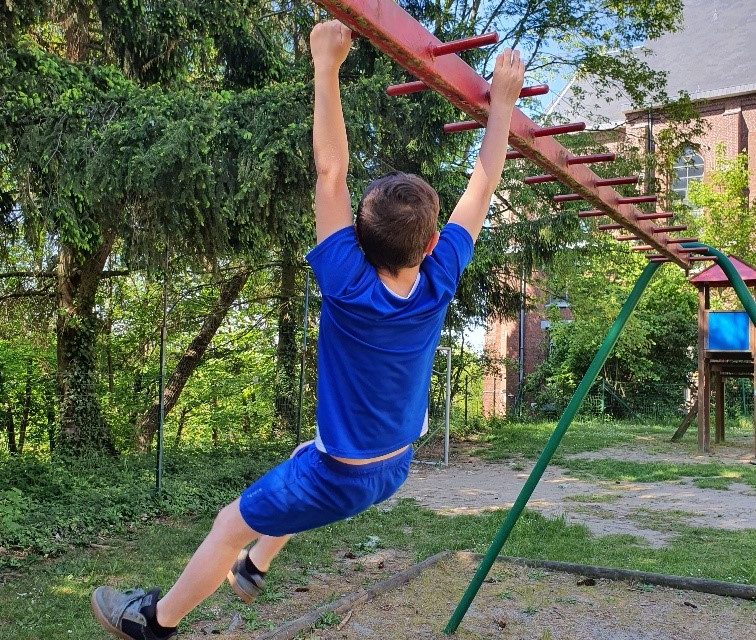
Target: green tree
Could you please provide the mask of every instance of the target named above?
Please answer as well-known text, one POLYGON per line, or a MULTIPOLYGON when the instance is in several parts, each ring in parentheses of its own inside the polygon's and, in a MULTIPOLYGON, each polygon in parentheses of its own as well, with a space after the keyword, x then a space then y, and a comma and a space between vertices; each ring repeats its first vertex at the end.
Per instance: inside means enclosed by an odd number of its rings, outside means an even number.
MULTIPOLYGON (((113 438, 99 402, 97 340, 104 327, 96 305, 102 282, 117 272, 158 269, 166 247, 196 270, 242 255, 251 263, 280 258, 277 398, 290 394, 296 370, 295 330, 299 325, 293 293, 301 281, 302 253, 312 242, 311 88, 305 36, 321 11, 298 1, 286 6, 239 0, 147 2, 140 0, 66 0, 3 5, 0 59, 0 233, 5 249, 24 241, 55 287, 61 440, 70 449, 98 448, 113 451, 113 438)), ((525 47, 532 76, 568 68, 585 70, 608 84, 619 84, 638 98, 661 91, 662 78, 637 61, 610 52, 677 27, 681 11, 680 0, 634 2, 527 0, 493 5, 459 0, 451 3, 407 2, 406 7, 444 41, 497 27, 505 44, 525 47)), ((384 87, 407 76, 362 40, 344 69, 344 100, 353 157, 350 181, 356 196, 366 180, 393 169, 420 173, 438 188, 446 214, 460 195, 477 141, 474 135, 443 137, 440 125, 456 117, 455 110, 432 93, 399 100, 386 97, 384 87)), ((461 326, 465 318, 514 309, 518 293, 502 275, 551 257, 576 236, 577 223, 566 214, 554 222, 546 215, 537 221, 523 220, 519 225, 493 224, 481 240, 475 264, 466 275, 450 321, 461 326)), ((464 57, 484 74, 493 50, 468 52, 464 57)), ((291 413, 279 416, 290 429, 291 413)), ((513 209, 522 210, 521 202, 512 198, 513 209)), ((40 282, 27 272, 25 283, 40 282)), ((41 292, 24 285, 27 295, 41 292)))
POLYGON ((751 262, 756 261, 756 219, 753 202, 748 201, 748 156, 744 151, 732 158, 726 158, 724 146, 720 144, 716 150, 716 163, 713 169, 707 172, 704 180, 694 182, 690 185, 689 199, 692 206, 701 210, 701 215, 695 220, 702 241, 751 262))

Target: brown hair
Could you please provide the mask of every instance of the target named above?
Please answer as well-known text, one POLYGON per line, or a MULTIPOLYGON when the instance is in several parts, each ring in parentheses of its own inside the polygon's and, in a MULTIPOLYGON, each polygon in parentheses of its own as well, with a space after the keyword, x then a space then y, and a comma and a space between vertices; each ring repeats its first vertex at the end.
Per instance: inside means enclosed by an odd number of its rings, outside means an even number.
POLYGON ((439 212, 439 198, 435 190, 421 178, 415 175, 396 172, 372 181, 367 187, 357 209, 356 228, 359 241, 369 262, 378 269, 383 269, 394 275, 402 268, 416 266, 422 261, 425 249, 436 231, 439 212))

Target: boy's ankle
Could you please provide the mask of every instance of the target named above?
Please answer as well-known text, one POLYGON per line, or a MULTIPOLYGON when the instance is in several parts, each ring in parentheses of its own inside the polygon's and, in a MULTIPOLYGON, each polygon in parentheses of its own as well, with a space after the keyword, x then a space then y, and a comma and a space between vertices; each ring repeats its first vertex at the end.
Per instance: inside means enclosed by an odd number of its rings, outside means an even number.
POLYGON ((159 600, 150 607, 145 607, 142 611, 143 615, 145 615, 148 625, 153 632, 160 637, 168 637, 176 631, 177 625, 169 625, 161 623, 160 618, 160 602, 159 600))
POLYGON ((263 571, 250 557, 248 553, 245 559, 245 569, 249 575, 253 575, 258 574, 264 577, 270 567, 266 567, 263 571))

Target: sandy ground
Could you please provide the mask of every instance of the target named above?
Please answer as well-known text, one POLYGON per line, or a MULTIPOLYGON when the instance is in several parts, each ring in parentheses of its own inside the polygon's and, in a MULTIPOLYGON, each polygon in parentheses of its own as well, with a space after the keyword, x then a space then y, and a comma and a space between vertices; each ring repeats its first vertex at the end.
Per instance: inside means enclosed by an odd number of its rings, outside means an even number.
MULTIPOLYGON (((506 640, 699 640, 752 640, 756 635, 756 604, 745 601, 659 587, 643 587, 622 582, 598 580, 592 585, 580 585, 581 577, 503 564, 497 565, 479 593, 456 635, 461 640, 501 639, 506 640)), ((301 638, 391 640, 398 639, 439 640, 450 637, 441 632, 477 565, 468 555, 459 554, 427 570, 404 587, 392 591, 343 615, 340 625, 311 632, 301 638)))
MULTIPOLYGON (((566 470, 551 465, 546 471, 527 506, 548 516, 564 516, 568 522, 585 524, 594 533, 600 535, 619 533, 640 536, 653 546, 663 546, 672 534, 642 526, 648 519, 648 511, 663 517, 664 513, 672 511, 676 520, 695 526, 736 530, 756 527, 756 491, 744 484, 733 483, 728 490, 703 489, 695 486, 689 479, 656 483, 606 482, 583 480, 570 475, 566 470)), ((475 513, 487 509, 510 507, 519 493, 534 463, 490 463, 462 454, 447 467, 414 464, 409 480, 393 499, 414 498, 419 504, 443 513, 475 513)), ((711 463, 711 456, 673 456, 618 449, 606 449, 602 451, 578 454, 573 457, 584 459, 600 459, 611 458, 641 462, 711 463)), ((723 449, 715 460, 731 464, 747 464, 751 457, 741 448, 723 449)))
MULTIPOLYGON (((465 640, 499 639, 508 640, 707 640, 756 638, 756 603, 684 591, 599 580, 592 586, 579 584, 580 577, 501 563, 496 566, 481 590, 456 637, 465 640)), ((755 492, 751 487, 734 484, 726 491, 697 488, 688 481, 655 483, 591 482, 572 477, 564 470, 550 466, 528 506, 549 516, 564 515, 568 521, 585 524, 596 534, 627 533, 645 538, 653 546, 664 546, 671 534, 664 532, 664 516, 693 525, 733 529, 756 528, 755 492)), ((468 554, 458 554, 425 571, 406 586, 390 592, 342 616, 339 623, 299 635, 298 640, 322 639, 437 640, 448 637, 441 632, 477 566, 468 554)), ((194 622, 187 640, 199 640, 209 635, 236 640, 258 638, 285 621, 292 620, 344 594, 360 590, 412 565, 409 554, 386 548, 356 559, 344 553, 335 555, 335 572, 310 574, 306 583, 276 600, 254 604, 257 624, 218 615, 213 622, 194 622)), ((469 513, 512 505, 533 463, 488 463, 459 451, 448 468, 413 464, 412 475, 395 499, 413 498, 423 505, 443 513, 469 513)), ((640 450, 611 449, 574 456, 592 459, 613 458, 643 462, 712 462, 712 457, 671 456, 640 450)), ((721 451, 716 459, 728 464, 749 463, 741 448, 721 451)), ((235 598, 225 587, 223 599, 235 598)))

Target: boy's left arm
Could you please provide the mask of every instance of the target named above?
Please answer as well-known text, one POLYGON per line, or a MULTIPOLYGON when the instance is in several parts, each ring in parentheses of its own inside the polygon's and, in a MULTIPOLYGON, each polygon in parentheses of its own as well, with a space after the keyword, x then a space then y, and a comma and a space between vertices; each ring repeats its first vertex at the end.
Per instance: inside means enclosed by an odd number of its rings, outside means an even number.
POLYGON ((491 98, 488 121, 478 157, 467 187, 448 221, 458 224, 466 229, 475 243, 484 223, 494 191, 499 185, 506 157, 511 116, 523 83, 524 69, 519 52, 507 49, 497 57, 490 94, 491 98))
POLYGON ((316 24, 309 37, 314 66, 314 112, 313 147, 317 176, 315 193, 316 234, 318 244, 337 231, 352 225, 351 200, 346 181, 349 162, 348 142, 341 103, 338 71, 351 48, 351 31, 337 20, 316 24))

